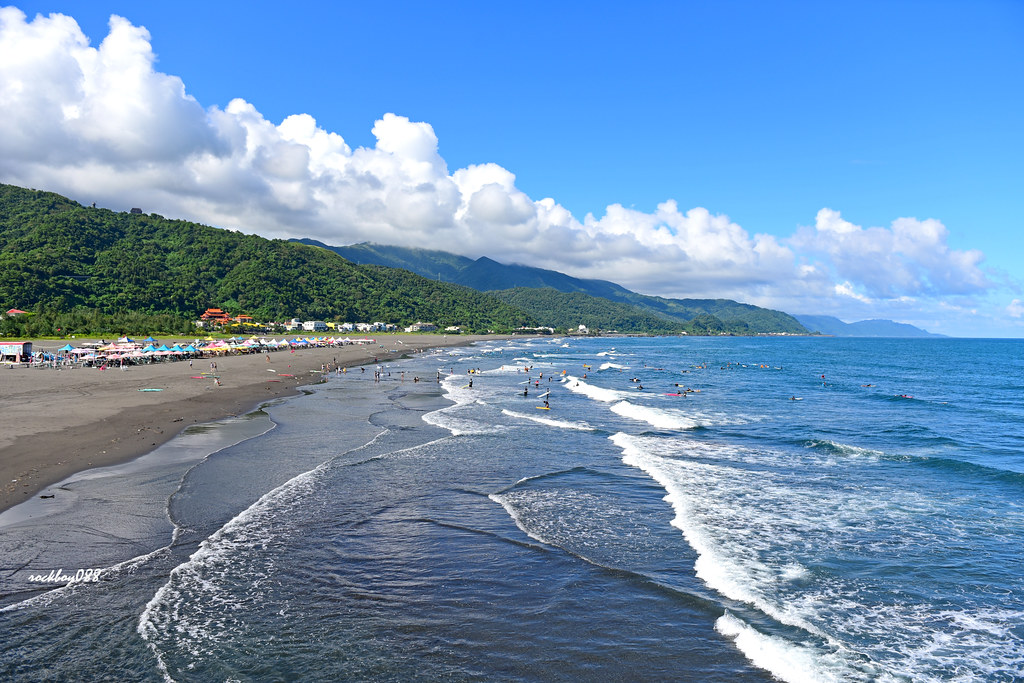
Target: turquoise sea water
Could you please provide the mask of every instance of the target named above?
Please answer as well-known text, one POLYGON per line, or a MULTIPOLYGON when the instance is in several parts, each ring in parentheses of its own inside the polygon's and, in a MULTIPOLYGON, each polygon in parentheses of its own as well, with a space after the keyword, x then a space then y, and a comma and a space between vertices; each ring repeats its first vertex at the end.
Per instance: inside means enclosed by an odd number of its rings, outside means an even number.
POLYGON ((996 340, 893 340, 804 338, 525 339, 452 350, 387 365, 379 383, 370 370, 334 376, 307 395, 266 407, 264 412, 190 431, 141 461, 75 476, 48 498, 0 514, 0 679, 69 680, 581 680, 1024 681, 1024 342, 996 340), (28 580, 32 575, 100 568, 99 579, 63 587, 28 580))

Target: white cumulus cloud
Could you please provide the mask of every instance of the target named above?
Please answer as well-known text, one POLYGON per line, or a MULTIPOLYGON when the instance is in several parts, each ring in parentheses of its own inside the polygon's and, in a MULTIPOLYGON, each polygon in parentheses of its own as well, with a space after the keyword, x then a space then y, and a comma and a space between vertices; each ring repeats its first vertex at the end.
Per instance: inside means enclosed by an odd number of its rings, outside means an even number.
POLYGON ((963 251, 951 249, 947 243, 948 234, 944 225, 935 219, 898 218, 888 227, 861 227, 844 220, 838 211, 826 208, 818 211, 814 228, 801 228, 790 241, 793 246, 805 252, 826 258, 839 278, 860 283, 870 297, 895 298, 908 295, 964 295, 982 292, 992 285, 980 265, 985 256, 978 250, 963 251))
POLYGON ((486 162, 451 171, 438 151, 438 139, 431 125, 388 112, 373 124, 374 146, 352 148, 340 134, 323 129, 312 115, 300 112, 274 124, 245 99, 233 99, 225 106, 203 106, 191 97, 180 78, 157 71, 148 31, 114 15, 107 36, 94 48, 72 18, 57 14, 29 19, 19 9, 0 7, 0 181, 51 190, 116 209, 141 206, 150 211, 274 237, 313 237, 334 245, 366 241, 438 249, 559 270, 576 276, 608 279, 645 293, 685 297, 728 297, 798 312, 825 312, 828 304, 864 306, 886 300, 902 306, 916 297, 978 294, 992 286, 981 269, 982 253, 949 249, 946 228, 934 219, 897 218, 889 227, 864 228, 843 219, 837 210, 820 209, 814 227, 800 228, 790 239, 751 233, 725 216, 699 207, 682 210, 670 199, 650 213, 612 204, 600 215, 578 219, 551 197, 533 199, 517 188, 513 172, 486 162))

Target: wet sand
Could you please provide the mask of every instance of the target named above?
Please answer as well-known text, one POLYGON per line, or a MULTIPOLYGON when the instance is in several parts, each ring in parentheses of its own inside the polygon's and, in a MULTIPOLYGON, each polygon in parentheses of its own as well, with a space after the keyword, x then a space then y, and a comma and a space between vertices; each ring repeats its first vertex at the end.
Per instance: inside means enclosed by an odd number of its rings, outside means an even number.
MULTIPOLYGON (((93 368, 57 369, 0 366, 0 484, 0 512, 37 494, 47 486, 85 469, 128 461, 173 438, 188 426, 245 413, 274 398, 298 394, 299 387, 322 380, 321 365, 336 363, 343 367, 393 361, 419 350, 462 345, 496 336, 382 335, 372 344, 226 356, 210 359, 180 361, 102 370, 93 368), (211 360, 216 361, 219 386, 211 375, 211 360)), ((32 344, 36 350, 56 350, 62 342, 44 341, 32 344)))

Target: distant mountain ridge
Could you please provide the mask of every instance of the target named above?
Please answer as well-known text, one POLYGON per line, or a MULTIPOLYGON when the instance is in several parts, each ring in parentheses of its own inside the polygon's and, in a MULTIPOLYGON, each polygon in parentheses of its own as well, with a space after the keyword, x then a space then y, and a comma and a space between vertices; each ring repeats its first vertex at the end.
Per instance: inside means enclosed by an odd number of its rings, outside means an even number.
POLYGON ((556 271, 514 264, 502 264, 488 257, 474 259, 442 251, 364 243, 347 246, 331 246, 316 240, 306 238, 293 241, 330 250, 357 264, 372 264, 405 269, 425 277, 461 285, 482 291, 511 289, 518 287, 541 288, 549 287, 564 292, 581 292, 606 298, 632 294, 630 290, 608 281, 576 278, 556 271))
MULTIPOLYGON (((312 239, 294 240, 329 250, 356 264, 372 264, 405 269, 425 277, 434 278, 486 292, 502 291, 506 301, 511 295, 507 290, 534 289, 551 289, 566 294, 581 294, 635 307, 634 321, 652 315, 664 322, 658 329, 686 329, 696 320, 700 329, 745 334, 807 334, 808 330, 789 314, 725 299, 673 299, 643 295, 609 281, 577 278, 555 271, 515 264, 502 264, 484 256, 476 260, 446 252, 364 243, 341 247, 331 246, 312 239)), ((577 305, 583 300, 555 296, 550 293, 528 297, 522 292, 514 296, 519 306, 534 304, 550 312, 552 305, 566 307, 577 305)), ((615 319, 622 319, 623 309, 616 309, 615 319)))
POLYGON ((946 335, 935 334, 909 324, 877 319, 848 323, 832 316, 820 315, 796 315, 795 318, 799 321, 809 330, 828 335, 847 337, 880 337, 903 338, 938 338, 946 335))

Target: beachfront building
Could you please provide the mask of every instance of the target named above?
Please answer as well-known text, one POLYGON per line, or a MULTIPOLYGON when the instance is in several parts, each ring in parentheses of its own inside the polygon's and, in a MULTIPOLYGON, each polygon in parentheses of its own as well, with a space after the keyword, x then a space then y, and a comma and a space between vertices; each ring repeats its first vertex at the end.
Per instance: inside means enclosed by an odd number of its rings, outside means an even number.
POLYGON ((417 322, 412 325, 404 329, 407 333, 418 332, 426 332, 435 331, 439 328, 434 324, 421 322, 417 322))
POLYGON ((28 362, 31 360, 32 352, 32 342, 28 341, 8 341, 0 343, 0 362, 11 362, 15 363, 28 362))
POLYGON ((208 308, 200 317, 200 322, 213 325, 222 325, 231 322, 230 316, 220 308, 208 308))
POLYGON ((304 331, 319 332, 328 330, 327 324, 322 321, 306 321, 302 323, 302 328, 304 331))

